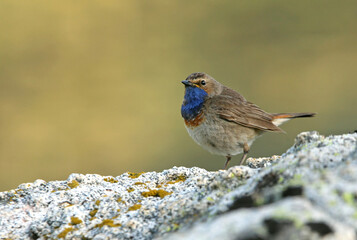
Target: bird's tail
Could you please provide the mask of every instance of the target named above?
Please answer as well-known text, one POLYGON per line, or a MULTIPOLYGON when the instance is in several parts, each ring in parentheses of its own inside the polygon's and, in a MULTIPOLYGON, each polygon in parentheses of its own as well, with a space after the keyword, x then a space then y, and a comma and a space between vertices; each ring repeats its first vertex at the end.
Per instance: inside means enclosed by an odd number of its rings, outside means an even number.
POLYGON ((312 117, 316 115, 316 113, 311 113, 308 112, 304 113, 273 113, 273 119, 272 121, 274 125, 278 126, 285 122, 290 120, 291 119, 295 118, 312 117))

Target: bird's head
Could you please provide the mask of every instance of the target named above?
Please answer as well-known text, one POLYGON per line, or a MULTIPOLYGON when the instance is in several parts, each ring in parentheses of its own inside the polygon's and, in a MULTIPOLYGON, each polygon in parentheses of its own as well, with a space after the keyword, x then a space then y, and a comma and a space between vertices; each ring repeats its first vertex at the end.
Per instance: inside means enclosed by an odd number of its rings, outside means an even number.
POLYGON ((193 73, 188 76, 182 83, 184 84, 186 89, 189 88, 198 88, 203 90, 207 93, 208 97, 212 97, 212 96, 220 94, 222 91, 222 85, 218 82, 212 77, 205 73, 199 72, 195 73, 193 73))

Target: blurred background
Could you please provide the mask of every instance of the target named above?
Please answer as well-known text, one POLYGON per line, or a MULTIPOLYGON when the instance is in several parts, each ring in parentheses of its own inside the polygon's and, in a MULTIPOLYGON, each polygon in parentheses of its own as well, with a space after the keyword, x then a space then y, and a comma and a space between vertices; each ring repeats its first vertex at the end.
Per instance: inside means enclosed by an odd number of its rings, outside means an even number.
MULTIPOLYGON (((180 112, 184 91, 181 81, 193 72, 204 71, 242 94, 249 100, 270 112, 294 112, 305 111, 318 112, 317 118, 293 120, 282 127, 288 134, 267 133, 256 141, 250 153, 251 158, 283 153, 293 144, 295 136, 302 131, 316 130, 325 135, 347 133, 356 130, 357 48, 357 1, 308 0, 296 1, 273 0, 263 1, 195 1, 163 0, 141 1, 0 1, 0 191, 9 190, 24 182, 32 182, 39 178, 49 181, 66 179, 70 173, 92 173, 117 176, 124 172, 159 171, 176 166, 196 166, 211 170, 223 168, 225 157, 212 155, 196 145, 186 132, 180 112)), ((236 156, 231 162, 231 166, 238 163, 241 156, 236 156)))

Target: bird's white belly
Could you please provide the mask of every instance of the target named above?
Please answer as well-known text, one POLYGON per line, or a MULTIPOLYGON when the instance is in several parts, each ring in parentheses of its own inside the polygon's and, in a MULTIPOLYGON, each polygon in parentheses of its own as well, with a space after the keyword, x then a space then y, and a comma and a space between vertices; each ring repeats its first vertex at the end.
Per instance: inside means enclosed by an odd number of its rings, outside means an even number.
MULTIPOLYGON (((227 129, 224 128, 224 126, 217 124, 210 124, 206 121, 202 121, 204 122, 198 126, 194 127, 189 127, 185 125, 186 128, 189 134, 197 144, 198 144, 208 151, 213 154, 225 156, 229 155, 233 156, 239 154, 243 152, 243 146, 238 140, 238 136, 237 136, 231 132, 227 132, 227 129)), ((252 143, 248 143, 249 145, 252 143)))

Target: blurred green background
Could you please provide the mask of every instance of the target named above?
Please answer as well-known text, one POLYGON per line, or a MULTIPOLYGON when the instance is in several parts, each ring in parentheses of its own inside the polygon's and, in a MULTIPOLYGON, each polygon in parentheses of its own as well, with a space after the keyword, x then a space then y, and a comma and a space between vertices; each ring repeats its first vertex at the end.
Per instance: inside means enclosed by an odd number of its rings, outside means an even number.
MULTIPOLYGON (((39 178, 48 181, 66 179, 71 172, 94 173, 117 176, 126 171, 159 171, 175 166, 198 166, 212 171, 223 167, 225 157, 211 155, 193 142, 186 132, 180 112, 184 89, 180 82, 193 72, 204 71, 242 94, 249 100, 270 112, 290 112, 309 111, 318 112, 317 118, 296 120, 282 126, 288 134, 267 134, 254 143, 250 156, 258 157, 284 153, 292 144, 297 133, 314 129, 325 135, 351 132, 356 129, 357 49, 357 1, 289 1, 279 0, 257 1, 163 1, 8 1, 0 1, 0 190, 9 190, 24 182, 31 182, 39 178)), ((232 160, 231 166, 238 163, 239 155, 232 160)))

